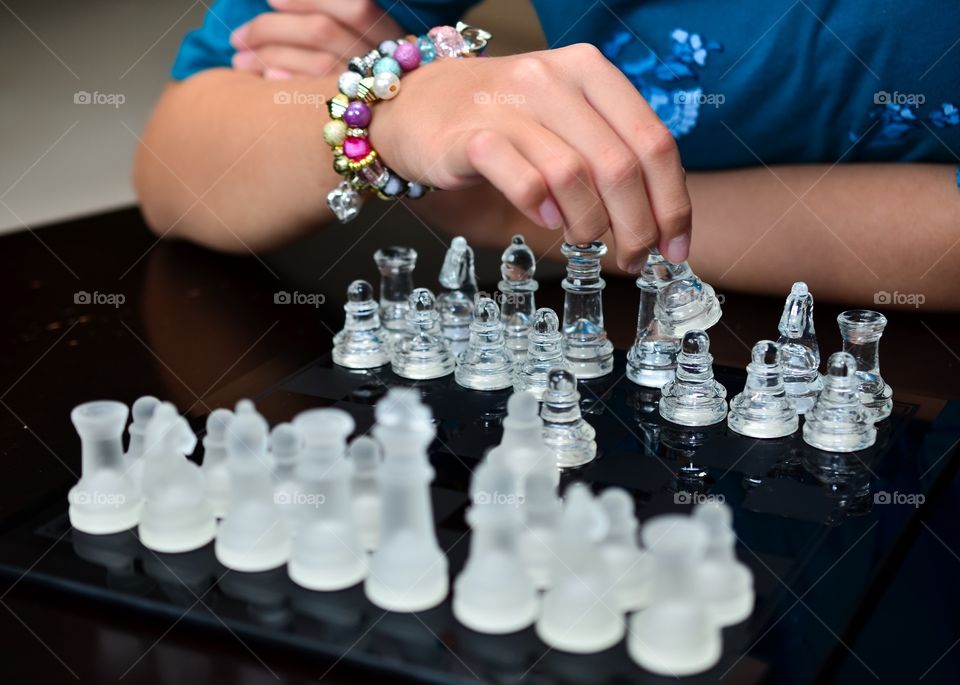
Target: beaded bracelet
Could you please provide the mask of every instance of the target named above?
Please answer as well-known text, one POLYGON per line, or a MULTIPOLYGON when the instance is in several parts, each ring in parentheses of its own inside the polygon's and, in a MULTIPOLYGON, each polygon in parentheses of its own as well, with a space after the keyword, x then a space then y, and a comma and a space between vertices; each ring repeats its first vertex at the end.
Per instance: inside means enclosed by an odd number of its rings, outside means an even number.
POLYGON ((388 40, 366 54, 350 59, 348 70, 338 77, 339 93, 326 103, 331 120, 323 127, 323 139, 334 151, 334 170, 345 179, 327 195, 327 205, 342 224, 355 219, 363 204, 362 191, 374 191, 380 199, 421 198, 429 189, 421 184, 403 179, 384 164, 368 140, 368 129, 372 116, 371 106, 379 100, 390 100, 399 93, 401 76, 437 59, 472 57, 480 55, 493 36, 487 31, 459 22, 456 27, 439 26, 420 36, 409 35, 397 41, 388 40))

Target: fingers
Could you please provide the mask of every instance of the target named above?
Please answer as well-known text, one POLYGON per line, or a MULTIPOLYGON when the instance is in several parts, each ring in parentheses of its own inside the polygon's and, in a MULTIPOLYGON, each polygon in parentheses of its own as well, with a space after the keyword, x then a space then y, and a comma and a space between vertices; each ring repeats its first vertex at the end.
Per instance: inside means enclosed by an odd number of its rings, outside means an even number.
POLYGON ((626 77, 603 57, 595 47, 588 45, 576 45, 556 51, 565 62, 571 65, 571 73, 576 74, 586 99, 605 120, 640 162, 645 188, 657 227, 661 252, 672 261, 681 261, 687 258, 692 222, 691 205, 676 143, 669 131, 626 77))
POLYGON ((297 14, 323 14, 332 18, 374 47, 384 40, 395 39, 403 35, 404 31, 389 15, 386 11, 372 0, 269 0, 269 5, 279 12, 297 14))
POLYGON ((266 78, 276 79, 289 78, 294 75, 316 77, 338 74, 344 67, 343 63, 330 53, 313 50, 275 45, 269 45, 256 50, 235 53, 232 63, 234 68, 241 71, 249 71, 263 74, 266 78))
POLYGON ((358 38, 349 30, 329 16, 321 14, 309 15, 297 15, 267 12, 256 17, 249 22, 237 28, 231 36, 231 44, 239 51, 257 50, 269 45, 296 47, 326 52, 339 56, 341 62, 345 62, 353 55, 364 51, 372 46, 365 42, 358 42, 358 38))

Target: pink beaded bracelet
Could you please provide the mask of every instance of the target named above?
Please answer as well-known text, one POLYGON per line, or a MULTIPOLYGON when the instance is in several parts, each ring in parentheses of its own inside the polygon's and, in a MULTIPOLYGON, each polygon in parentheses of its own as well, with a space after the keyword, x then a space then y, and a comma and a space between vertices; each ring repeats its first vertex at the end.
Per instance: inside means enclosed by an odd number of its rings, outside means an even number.
POLYGON ((323 127, 323 139, 334 151, 334 170, 344 178, 327 196, 327 205, 342 224, 355 219, 363 204, 363 191, 374 191, 381 199, 421 198, 428 189, 421 184, 403 179, 384 164, 368 139, 368 129, 372 116, 372 106, 376 101, 391 99, 399 93, 401 76, 437 59, 473 57, 481 54, 493 36, 487 31, 459 22, 456 27, 438 25, 420 37, 409 35, 397 41, 388 40, 366 54, 350 59, 348 68, 338 79, 339 93, 327 102, 331 120, 323 127))

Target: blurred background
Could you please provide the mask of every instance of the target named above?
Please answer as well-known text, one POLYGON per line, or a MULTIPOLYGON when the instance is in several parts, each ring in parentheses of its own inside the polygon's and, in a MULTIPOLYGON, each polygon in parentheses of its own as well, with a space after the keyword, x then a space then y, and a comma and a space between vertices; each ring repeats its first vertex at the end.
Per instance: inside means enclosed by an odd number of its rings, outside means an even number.
MULTIPOLYGON (((33 0, 0 0, 0 79, 5 93, 0 100, 0 234, 135 203, 129 175, 137 138, 169 76, 169 70, 183 35, 200 24, 210 0, 86 0, 69 3, 52 3, 33 0)), ((470 13, 467 19, 494 32, 495 55, 540 48, 545 44, 534 13, 527 0, 487 0, 470 13)))

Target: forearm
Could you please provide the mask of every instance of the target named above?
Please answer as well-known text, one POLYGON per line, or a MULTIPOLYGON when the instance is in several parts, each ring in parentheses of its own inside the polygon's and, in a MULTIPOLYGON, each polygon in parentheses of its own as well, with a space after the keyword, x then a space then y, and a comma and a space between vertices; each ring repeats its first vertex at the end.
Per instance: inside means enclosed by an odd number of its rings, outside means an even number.
POLYGON ((322 139, 322 125, 328 120, 324 102, 336 90, 335 77, 278 82, 227 69, 213 69, 167 88, 144 132, 135 165, 134 180, 146 220, 159 236, 184 237, 214 248, 239 252, 265 250, 289 241, 333 218, 325 204, 326 192, 340 180, 332 167, 332 154, 322 139), (281 93, 291 94, 286 103, 281 93))

